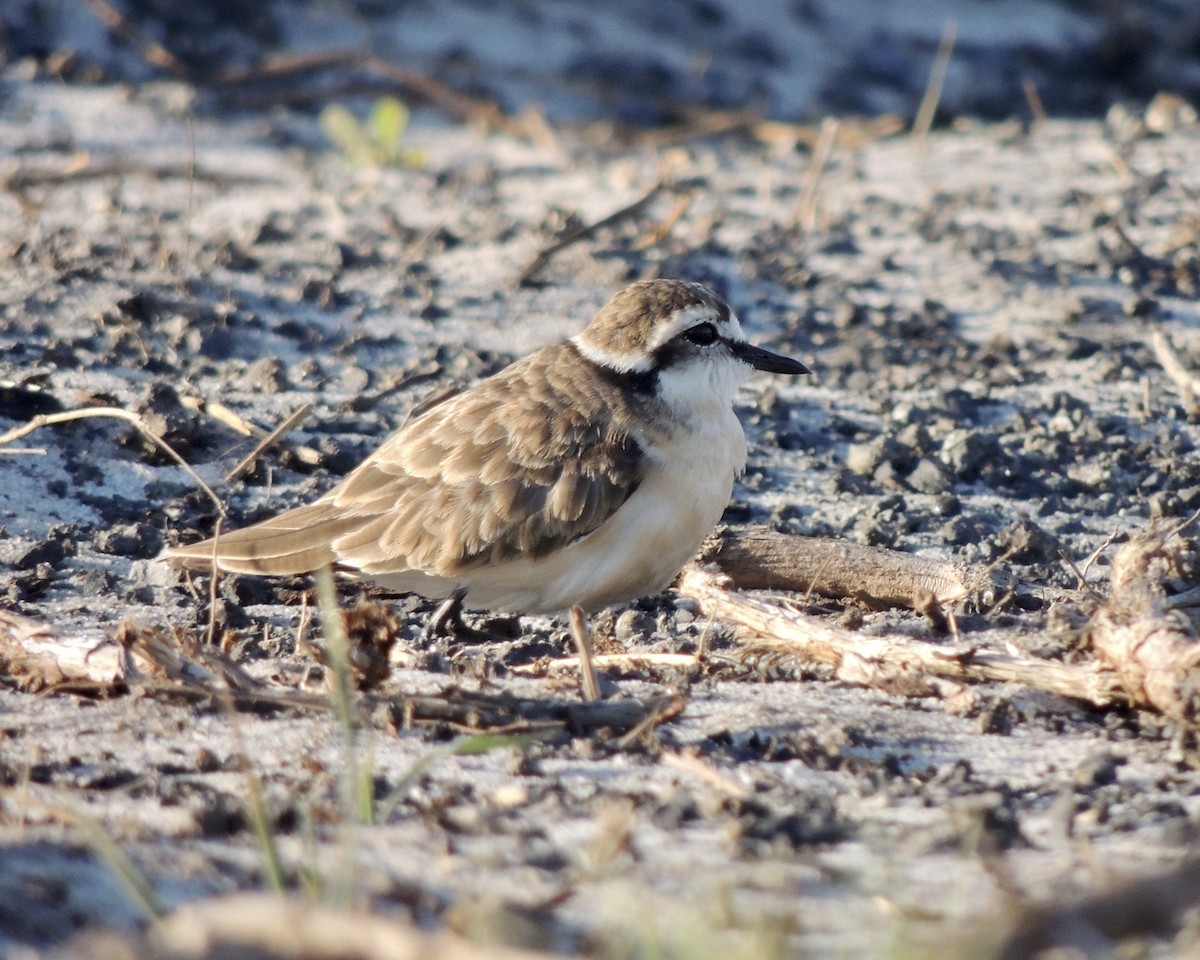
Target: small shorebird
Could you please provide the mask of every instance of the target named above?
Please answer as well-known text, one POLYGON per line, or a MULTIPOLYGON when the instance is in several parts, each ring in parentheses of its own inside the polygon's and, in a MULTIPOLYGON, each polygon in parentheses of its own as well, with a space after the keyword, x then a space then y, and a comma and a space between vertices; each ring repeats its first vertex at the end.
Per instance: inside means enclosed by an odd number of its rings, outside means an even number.
POLYGON ((462 601, 471 607, 530 613, 573 610, 573 617, 665 589, 718 521, 745 463, 747 443, 731 405, 736 391, 753 369, 795 375, 809 372, 802 363, 748 344, 737 317, 721 299, 701 285, 673 279, 635 283, 613 296, 580 334, 531 354, 484 381, 427 409, 392 435, 342 482, 314 502, 215 539, 167 549, 162 557, 177 566, 261 575, 298 574, 328 566, 393 590, 462 601))

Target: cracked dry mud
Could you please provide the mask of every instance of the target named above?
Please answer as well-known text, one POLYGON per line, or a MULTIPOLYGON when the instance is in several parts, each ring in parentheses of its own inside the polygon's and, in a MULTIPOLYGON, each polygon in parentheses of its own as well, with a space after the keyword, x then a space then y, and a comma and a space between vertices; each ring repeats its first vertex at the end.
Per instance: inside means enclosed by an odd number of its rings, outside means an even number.
MULTIPOLYGON (((185 121, 187 90, 173 85, 86 88, 14 81, 0 104, 5 160, 27 171, 64 170, 77 150, 112 173, 31 181, 0 196, 0 431, 43 413, 105 403, 137 412, 214 486, 239 524, 314 497, 352 467, 427 393, 478 378, 535 347, 576 331, 612 291, 637 276, 679 276, 708 282, 730 299, 754 340, 804 359, 816 374, 796 383, 754 378, 739 403, 752 454, 725 519, 1004 566, 1025 584, 1009 610, 961 618, 964 639, 1069 660, 1089 599, 1059 552, 1081 564, 1107 540, 1200 508, 1197 408, 1164 376, 1150 343, 1158 330, 1199 370, 1200 128, 1185 123, 1164 131, 1086 121, 972 126, 932 134, 920 152, 906 136, 835 149, 819 186, 815 230, 795 223, 809 157, 736 135, 662 151, 596 152, 563 136, 569 161, 507 137, 422 121, 409 133, 423 166, 356 170, 321 148, 314 122, 280 114, 185 121), (555 256, 532 285, 513 281, 569 216, 592 222, 646 194, 667 168, 673 185, 640 213, 555 256), (238 482, 221 479, 254 445, 213 414, 219 404, 266 432, 307 403, 314 408, 238 482)), ((607 689, 643 699, 687 687, 687 708, 640 739, 568 734, 411 768, 455 732, 447 724, 405 730, 372 713, 361 734, 384 819, 356 835, 358 890, 373 910, 552 948, 609 950, 657 923, 675 943, 727 929, 787 930, 793 950, 811 956, 888 956, 997 934, 1013 902, 1058 902, 1171 868, 1192 848, 1200 815, 1200 779, 1191 742, 1161 716, 1114 707, 1102 710, 1017 686, 973 685, 922 697, 831 682, 823 670, 776 658, 748 659, 688 601, 669 594, 619 608, 599 631, 602 651, 708 652, 700 667, 605 669, 607 689)), ((232 715, 218 703, 143 696, 33 695, 0 686, 0 943, 57 944, 75 930, 136 925, 137 911, 60 809, 85 811, 127 853, 167 905, 265 884, 247 813, 247 766, 258 774, 288 870, 317 861, 332 876, 344 838, 337 798, 344 756, 331 715, 265 707, 232 715)), ((207 588, 152 562, 163 543, 210 534, 216 513, 189 476, 122 422, 89 420, 44 428, 19 442, 46 452, 0 458, 0 596, 8 609, 97 638, 123 620, 204 635, 211 615, 207 588)), ((429 603, 393 600, 401 626, 388 685, 411 695, 459 689, 574 698, 576 680, 536 665, 571 650, 562 620, 472 621, 507 634, 478 647, 419 642, 429 603)), ((214 612, 231 656, 251 673, 293 683, 321 672, 296 641, 301 583, 224 578, 214 612)), ((916 614, 847 612, 844 619, 944 643, 916 614)), ((1150 956, 1196 947, 1192 932, 1149 936, 1150 956)), ((1103 592, 1109 553, 1100 553, 1087 578, 1103 592)), ((803 607, 837 620, 841 606, 797 597, 803 607)))

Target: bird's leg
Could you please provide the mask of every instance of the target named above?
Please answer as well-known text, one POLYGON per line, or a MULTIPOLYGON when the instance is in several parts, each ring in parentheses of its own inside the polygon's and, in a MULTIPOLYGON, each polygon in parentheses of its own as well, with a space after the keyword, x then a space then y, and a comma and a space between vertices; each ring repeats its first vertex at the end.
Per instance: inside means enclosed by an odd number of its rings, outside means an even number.
POLYGON ((579 657, 584 701, 594 701, 600 698, 599 684, 595 673, 593 651, 583 608, 574 604, 570 609, 570 620, 571 632, 575 642, 579 657))
POLYGON ((443 602, 423 630, 422 637, 426 644, 442 636, 456 636, 470 631, 462 619, 463 601, 467 593, 467 588, 461 586, 454 589, 447 599, 443 602))

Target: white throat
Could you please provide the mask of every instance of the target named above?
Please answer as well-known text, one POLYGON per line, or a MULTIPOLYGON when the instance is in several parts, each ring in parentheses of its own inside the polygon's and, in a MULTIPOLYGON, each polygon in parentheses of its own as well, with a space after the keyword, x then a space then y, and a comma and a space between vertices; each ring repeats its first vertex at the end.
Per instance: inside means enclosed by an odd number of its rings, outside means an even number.
POLYGON ((752 372, 750 366, 730 355, 696 360, 662 369, 658 375, 658 396, 676 420, 694 427, 705 421, 713 423, 726 420, 732 413, 733 401, 739 388, 752 372))

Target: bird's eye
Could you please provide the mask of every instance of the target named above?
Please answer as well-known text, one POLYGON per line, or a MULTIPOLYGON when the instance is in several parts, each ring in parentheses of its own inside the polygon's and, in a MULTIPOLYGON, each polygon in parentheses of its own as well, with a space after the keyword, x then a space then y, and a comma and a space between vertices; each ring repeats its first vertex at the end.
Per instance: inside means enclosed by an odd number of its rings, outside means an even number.
POLYGON ((698 345, 709 345, 715 342, 719 337, 716 325, 706 322, 697 325, 687 330, 684 335, 689 341, 698 345))

